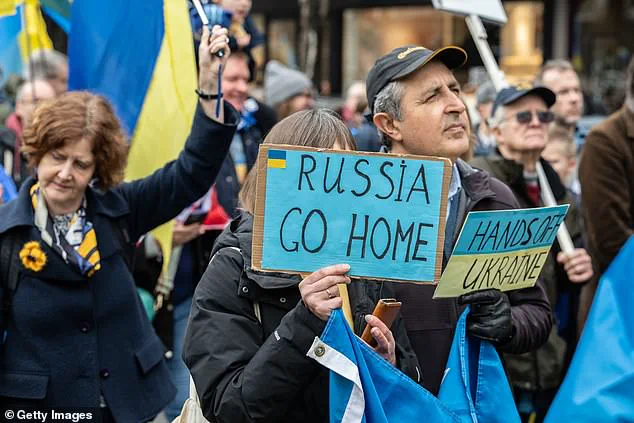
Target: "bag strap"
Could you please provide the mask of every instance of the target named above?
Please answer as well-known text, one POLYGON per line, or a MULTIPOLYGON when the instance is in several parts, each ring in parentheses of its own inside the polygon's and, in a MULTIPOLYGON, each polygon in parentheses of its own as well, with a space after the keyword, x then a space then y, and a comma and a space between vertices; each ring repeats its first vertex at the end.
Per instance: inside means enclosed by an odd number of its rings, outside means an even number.
POLYGON ((7 232, 0 239, 0 286, 2 289, 1 319, 0 324, 0 346, 6 342, 8 325, 12 306, 13 295, 17 287, 18 277, 18 269, 14 254, 16 247, 17 236, 11 232, 7 232))

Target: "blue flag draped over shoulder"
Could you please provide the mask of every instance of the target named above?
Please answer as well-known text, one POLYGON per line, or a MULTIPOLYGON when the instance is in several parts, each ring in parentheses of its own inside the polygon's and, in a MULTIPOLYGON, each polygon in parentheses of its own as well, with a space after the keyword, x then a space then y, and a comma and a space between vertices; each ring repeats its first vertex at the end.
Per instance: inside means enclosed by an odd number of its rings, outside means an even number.
POLYGON ((617 422, 634 421, 634 290, 632 286, 634 271, 634 236, 630 238, 608 269, 602 276, 581 337, 567 374, 546 418, 546 422, 617 422))
POLYGON ((456 333, 462 335, 454 338, 447 375, 442 385, 439 399, 387 362, 355 335, 345 321, 341 310, 334 310, 321 337, 316 338, 307 355, 330 370, 330 422, 350 423, 422 422, 429 423, 462 422, 514 422, 519 420, 507 380, 494 347, 484 342, 477 346, 479 354, 473 355, 469 349, 475 346, 465 342, 466 311, 459 321, 456 333), (475 395, 468 391, 472 388, 476 391, 475 395), (470 365, 469 360, 478 365, 470 365))

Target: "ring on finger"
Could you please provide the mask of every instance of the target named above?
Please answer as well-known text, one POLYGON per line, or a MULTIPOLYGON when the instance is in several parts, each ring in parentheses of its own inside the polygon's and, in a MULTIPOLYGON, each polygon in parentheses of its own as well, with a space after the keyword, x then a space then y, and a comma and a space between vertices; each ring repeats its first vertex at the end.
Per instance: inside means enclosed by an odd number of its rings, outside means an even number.
POLYGON ((334 297, 334 296, 329 290, 329 288, 328 288, 325 290, 327 294, 329 299, 335 298, 334 297))

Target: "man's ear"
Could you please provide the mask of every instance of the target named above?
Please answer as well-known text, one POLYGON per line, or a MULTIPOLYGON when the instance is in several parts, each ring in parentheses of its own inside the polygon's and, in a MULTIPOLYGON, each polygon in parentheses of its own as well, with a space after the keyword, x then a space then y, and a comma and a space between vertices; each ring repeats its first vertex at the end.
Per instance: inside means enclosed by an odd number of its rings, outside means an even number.
POLYGON ((501 138, 502 139, 501 135, 501 131, 499 126, 495 126, 497 127, 490 127, 491 134, 494 136, 495 140, 497 145, 504 144, 504 141, 500 142, 501 138))
POLYGON ((404 139, 400 130, 400 122, 394 119, 386 113, 380 112, 373 115, 373 121, 376 127, 382 132, 388 136, 392 140, 396 142, 400 142, 404 139))

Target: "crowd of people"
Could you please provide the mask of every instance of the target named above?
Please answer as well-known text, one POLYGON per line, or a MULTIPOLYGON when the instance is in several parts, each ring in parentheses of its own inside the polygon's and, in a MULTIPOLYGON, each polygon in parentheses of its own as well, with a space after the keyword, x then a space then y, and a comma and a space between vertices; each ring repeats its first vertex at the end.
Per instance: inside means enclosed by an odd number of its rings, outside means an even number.
POLYGON ((434 395, 439 391, 458 317, 469 304, 467 335, 491 342, 501 354, 522 420, 542 421, 569 367, 599 280, 634 230, 634 59, 627 70, 626 99, 621 109, 590 129, 583 122, 584 99, 579 76, 569 61, 546 61, 532 84, 496 90, 489 81, 478 87, 475 97, 475 116, 470 115, 454 71, 468 62, 466 52, 454 46, 433 51, 420 46, 401 46, 377 59, 364 81, 353 82, 339 111, 316 108, 312 80, 300 71, 271 60, 264 68, 264 96, 255 96, 251 89, 257 64, 252 53, 264 40, 249 18, 250 1, 223 0, 216 3, 231 13, 225 29, 193 24, 199 72, 198 106, 188 140, 179 158, 145 179, 122 183, 128 142, 111 106, 104 97, 84 92, 67 92, 68 62, 56 51, 35 51, 23 82, 5 86, 0 131, 0 227, 2 312, 0 319, 0 405, 32 407, 75 406, 100 408, 105 422, 149 421, 163 410, 170 421, 178 416, 189 393, 189 379, 193 377, 205 417, 220 422, 328 420, 328 372, 305 355, 315 337, 321 333, 332 310, 342 306, 337 284, 349 284, 355 334, 370 325, 380 355, 434 395), (448 199, 443 264, 447 263, 468 212, 542 207, 544 203, 537 167, 541 164, 556 202, 570 206, 565 222, 575 248, 565 253, 556 241, 535 287, 515 291, 483 290, 452 299, 431 299, 435 287, 374 281, 350 282, 347 263, 327 263, 310 275, 260 273, 250 268, 258 150, 261 143, 445 157, 453 163, 448 199), (138 296, 142 270, 157 256, 138 242, 148 231, 175 217, 172 246, 179 247, 173 289, 163 309, 170 310, 166 326, 138 296), (379 298, 393 297, 404 303, 400 315, 390 329, 370 314, 379 298), (219 59, 213 54, 222 49, 230 53, 219 59))

